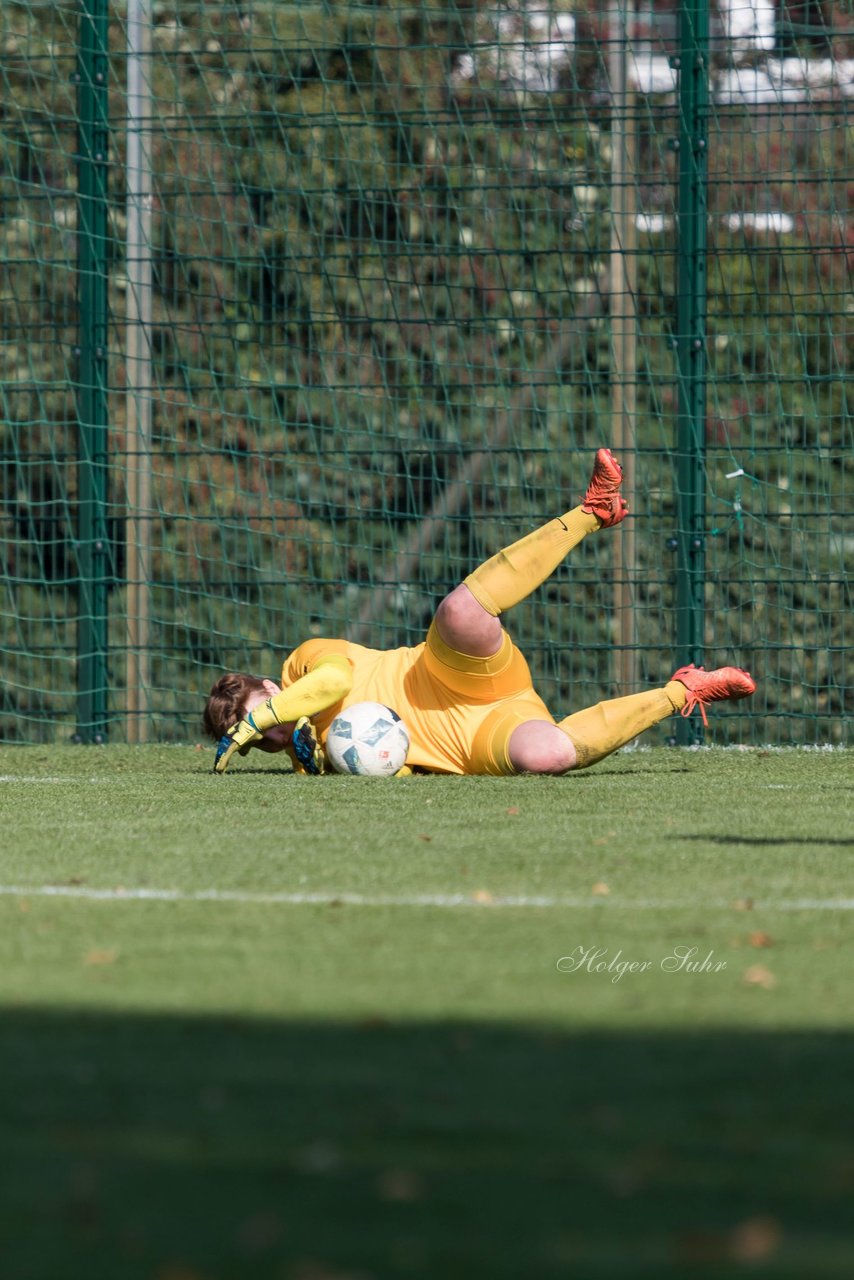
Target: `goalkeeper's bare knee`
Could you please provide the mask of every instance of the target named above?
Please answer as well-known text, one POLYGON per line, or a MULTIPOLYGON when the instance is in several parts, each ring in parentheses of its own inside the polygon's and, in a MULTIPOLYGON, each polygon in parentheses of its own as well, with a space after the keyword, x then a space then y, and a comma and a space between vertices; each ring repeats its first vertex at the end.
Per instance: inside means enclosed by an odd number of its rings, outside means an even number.
POLYGON ((558 775, 568 772, 576 766, 577 758, 575 747, 569 737, 558 726, 545 721, 531 720, 518 725, 510 737, 507 749, 508 759, 515 772, 558 775))

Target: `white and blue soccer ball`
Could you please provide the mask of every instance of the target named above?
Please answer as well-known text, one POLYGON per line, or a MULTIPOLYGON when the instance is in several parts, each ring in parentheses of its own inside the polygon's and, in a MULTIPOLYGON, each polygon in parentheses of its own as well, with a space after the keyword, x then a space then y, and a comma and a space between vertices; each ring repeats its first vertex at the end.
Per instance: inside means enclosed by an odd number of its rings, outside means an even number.
POLYGON ((375 702, 360 702, 346 708, 332 721, 325 742, 326 760, 337 773, 376 777, 391 777, 404 766, 409 746, 409 734, 402 720, 391 708, 375 702))

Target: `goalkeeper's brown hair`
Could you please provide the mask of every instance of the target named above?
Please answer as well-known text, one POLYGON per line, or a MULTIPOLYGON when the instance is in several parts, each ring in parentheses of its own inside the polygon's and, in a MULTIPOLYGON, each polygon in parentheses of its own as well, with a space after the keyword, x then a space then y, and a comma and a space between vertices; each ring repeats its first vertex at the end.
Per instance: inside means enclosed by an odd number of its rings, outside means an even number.
POLYGON ((224 674, 213 685, 204 708, 203 719, 205 731, 214 741, 218 741, 230 728, 244 717, 246 701, 253 693, 266 692, 264 679, 249 674, 232 672, 224 674))

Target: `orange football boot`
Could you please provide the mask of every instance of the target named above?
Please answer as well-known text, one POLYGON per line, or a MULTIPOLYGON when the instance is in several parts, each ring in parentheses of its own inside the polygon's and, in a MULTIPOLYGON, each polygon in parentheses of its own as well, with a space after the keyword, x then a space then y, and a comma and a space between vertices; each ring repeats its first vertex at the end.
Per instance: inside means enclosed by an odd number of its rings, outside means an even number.
POLYGON ((609 449, 601 447, 596 454, 593 473, 582 504, 582 510, 596 515, 604 528, 618 525, 628 514, 628 507, 619 492, 623 476, 622 468, 609 449))
POLYGON ((746 670, 731 666, 727 666, 708 672, 703 668, 691 664, 677 670, 670 679, 683 683, 688 693, 687 701, 681 712, 682 717, 688 717, 695 707, 699 706, 704 725, 708 725, 706 707, 709 703, 720 700, 738 699, 750 696, 755 692, 756 684, 752 676, 746 670))

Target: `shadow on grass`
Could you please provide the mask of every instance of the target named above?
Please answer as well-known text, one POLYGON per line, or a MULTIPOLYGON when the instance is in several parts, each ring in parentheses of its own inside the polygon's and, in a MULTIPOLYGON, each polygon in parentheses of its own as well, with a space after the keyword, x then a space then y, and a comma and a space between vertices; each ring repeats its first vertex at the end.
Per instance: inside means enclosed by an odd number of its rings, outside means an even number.
POLYGON ((854 847, 854 838, 780 836, 756 837, 736 835, 692 833, 683 835, 667 834, 662 837, 667 840, 696 841, 705 844, 763 846, 773 847, 787 845, 806 845, 854 847))
POLYGON ((298 778, 292 767, 261 767, 246 765, 239 763, 228 769, 225 774, 215 775, 214 767, 196 769, 192 771, 197 774, 207 774, 220 777, 224 780, 249 775, 260 775, 268 777, 284 776, 298 778))
MULTIPOLYGON (((582 782, 591 782, 598 778, 613 777, 625 780, 626 776, 648 775, 660 778, 666 775, 679 773, 691 774, 697 771, 689 767, 676 765, 655 768, 635 767, 620 770, 598 768, 571 772, 563 777, 543 777, 539 780, 549 785, 577 785, 582 782)), ((238 762, 221 777, 230 778, 251 775, 268 777, 285 776, 303 781, 291 767, 264 767, 248 765, 238 762)), ((458 775, 432 775, 427 772, 421 773, 416 770, 416 776, 425 780, 431 776, 441 778, 443 782, 467 784, 471 778, 458 775)), ((203 775, 215 773, 212 766, 192 769, 193 774, 203 775)), ((351 777, 330 772, 323 779, 322 785, 327 785, 339 776, 351 777)), ((492 784, 506 785, 508 780, 491 777, 487 780, 492 784)), ((532 779, 535 775, 522 775, 532 779)))
POLYGON ((632 764, 630 768, 624 769, 611 769, 594 766, 590 768, 571 772, 565 776, 571 778, 575 784, 580 781, 592 781, 597 778, 612 777, 624 779, 640 775, 649 775, 659 777, 676 773, 691 774, 698 772, 695 768, 679 765, 651 768, 632 764))
POLYGON ((848 1034, 761 1034, 569 1033, 484 1025, 305 1024, 7 1010, 0 1027, 3 1276, 8 1280, 232 1280, 370 1280, 597 1276, 705 1277, 741 1274, 748 1263, 762 1277, 854 1275, 850 1212, 854 1187, 849 1127, 854 1038, 848 1034))

